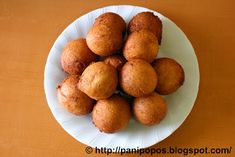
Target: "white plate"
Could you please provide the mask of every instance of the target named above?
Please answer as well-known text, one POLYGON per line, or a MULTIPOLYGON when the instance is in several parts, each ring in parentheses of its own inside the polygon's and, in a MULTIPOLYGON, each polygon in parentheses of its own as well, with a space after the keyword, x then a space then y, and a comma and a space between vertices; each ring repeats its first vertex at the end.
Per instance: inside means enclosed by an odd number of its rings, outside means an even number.
POLYGON ((117 146, 120 146, 124 148, 143 148, 148 147, 157 143, 168 137, 170 135, 181 125, 191 111, 198 93, 199 79, 199 69, 196 55, 190 42, 180 28, 170 20, 159 13, 158 12, 141 7, 126 5, 122 5, 118 6, 110 6, 98 9, 88 13, 79 18, 69 25, 60 35, 55 42, 51 49, 45 66, 44 83, 44 87, 48 104, 54 116, 61 126, 72 136, 79 141, 87 145, 94 147, 102 147, 113 148, 117 146), (185 73, 185 81, 182 87, 174 93, 165 97, 169 108, 166 118, 158 125, 150 127, 141 125, 132 118, 127 128, 120 132, 113 134, 102 133, 92 124, 91 115, 80 117, 78 117, 68 112, 58 103, 56 93, 56 87, 67 75, 62 71, 60 63, 60 57, 63 47, 70 41, 77 38, 85 38, 89 28, 91 27, 96 17, 105 12, 115 12, 122 16, 127 24, 132 17, 138 13, 144 11, 152 11, 155 15, 159 16, 163 23, 163 36, 158 57, 162 57, 164 56, 172 58, 176 60, 183 66, 185 73))

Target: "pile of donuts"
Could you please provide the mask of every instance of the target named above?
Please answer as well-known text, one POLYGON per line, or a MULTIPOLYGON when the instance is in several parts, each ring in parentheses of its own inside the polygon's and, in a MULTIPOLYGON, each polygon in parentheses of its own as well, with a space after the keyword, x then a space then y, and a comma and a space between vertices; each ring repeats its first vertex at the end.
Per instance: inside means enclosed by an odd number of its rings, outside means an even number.
POLYGON ((159 17, 150 12, 141 12, 134 16, 130 21, 126 30, 126 24, 122 17, 115 13, 109 12, 101 15, 96 18, 85 39, 81 38, 71 41, 64 47, 61 56, 61 66, 64 71, 69 74, 57 87, 57 95, 59 103, 63 105, 68 111, 78 116, 82 116, 91 113, 93 123, 101 132, 110 133, 114 133, 122 130, 127 126, 132 115, 139 122, 144 125, 150 126, 158 124, 163 120, 167 113, 167 103, 161 95, 167 95, 174 92, 183 85, 184 79, 184 72, 182 66, 174 60, 169 58, 160 58, 156 59, 161 42, 162 34, 162 23, 159 17))

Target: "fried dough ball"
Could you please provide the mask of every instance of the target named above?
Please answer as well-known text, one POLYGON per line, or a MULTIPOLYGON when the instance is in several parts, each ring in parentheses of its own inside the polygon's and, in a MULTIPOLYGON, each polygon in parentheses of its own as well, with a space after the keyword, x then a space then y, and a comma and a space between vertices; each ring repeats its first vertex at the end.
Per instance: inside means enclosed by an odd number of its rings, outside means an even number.
POLYGON ((96 18, 94 23, 93 26, 101 25, 99 24, 105 25, 113 29, 115 29, 121 32, 122 33, 124 33, 126 29, 126 24, 122 17, 119 15, 115 13, 111 12, 107 12, 107 13, 102 14, 98 17, 96 18))
POLYGON ((123 49, 123 53, 124 57, 128 60, 135 59, 142 59, 148 62, 152 62, 156 57, 158 52, 159 47, 156 36, 154 34, 147 30, 139 30, 141 31, 136 31, 130 34, 127 39, 123 49))
POLYGON ((111 65, 117 69, 119 71, 126 62, 126 60, 123 56, 119 55, 112 55, 114 56, 109 56, 104 59, 104 61, 106 64, 110 64, 111 65))
POLYGON ((102 56, 107 56, 112 55, 118 52, 122 47, 122 34, 121 32, 114 29, 105 25, 100 24, 100 25, 93 26, 89 31, 86 38, 88 46, 95 54, 102 56))
POLYGON ((128 61, 123 67, 120 72, 119 77, 119 81, 120 85, 124 92, 125 92, 130 95, 135 97, 139 97, 152 93, 156 87, 157 83, 157 75, 155 71, 151 65, 147 62, 143 60, 137 59, 133 59, 135 60, 128 61))
POLYGON ((110 98, 98 101, 95 106, 92 113, 92 119, 95 126, 101 131, 108 133, 113 133, 121 130, 125 128, 127 125, 129 121, 131 114, 130 107, 127 100, 126 101, 123 97, 116 95, 114 95, 110 97, 110 98))
POLYGON ((70 112, 76 115, 84 115, 89 113, 92 111, 94 103, 94 101, 85 94, 82 92, 77 88, 77 84, 79 80, 79 76, 77 75, 71 75, 62 81, 60 85, 58 85, 57 90, 57 94, 60 105, 61 104, 70 112))
POLYGON ((103 62, 97 62, 88 66, 84 71, 81 76, 79 81, 78 86, 79 89, 90 97, 96 100, 105 99, 111 96, 115 91, 117 86, 118 80, 117 72, 115 68, 114 67, 103 62))
POLYGON ((175 91, 182 85, 183 85, 184 79, 184 71, 180 64, 175 61, 175 60, 168 58, 159 58, 161 59, 156 59, 152 64, 158 75, 158 86, 157 84, 156 90, 159 94, 166 95, 171 93, 175 91))
POLYGON ((128 26, 128 30, 129 34, 133 32, 138 31, 144 29, 146 29, 150 31, 154 34, 156 35, 159 44, 161 43, 162 31, 162 23, 160 19, 151 12, 142 12, 140 13, 139 13, 133 17, 128 26))
POLYGON ((163 120, 166 115, 167 111, 167 106, 165 101, 160 95, 155 92, 154 92, 149 95, 137 98, 135 98, 133 105, 133 112, 136 119, 142 124, 152 126, 150 125, 158 124, 163 120))
POLYGON ((70 42, 67 44, 63 50, 61 57, 61 64, 64 71, 70 74, 81 74, 86 67, 93 61, 96 61, 96 56, 88 47, 85 39, 81 38, 70 42))

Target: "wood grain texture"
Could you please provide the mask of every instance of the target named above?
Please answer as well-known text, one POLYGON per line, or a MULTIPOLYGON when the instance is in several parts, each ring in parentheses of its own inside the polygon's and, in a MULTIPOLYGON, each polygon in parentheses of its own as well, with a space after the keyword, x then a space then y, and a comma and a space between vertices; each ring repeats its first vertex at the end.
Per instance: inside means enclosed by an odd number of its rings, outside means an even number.
MULTIPOLYGON (((235 2, 231 0, 206 0, 202 1, 194 0, 121 0, 117 1, 113 0, 87 0, 86 2, 75 0, 70 1, 54 0, 49 1, 45 0, 38 1, 34 0, 12 0, 10 1, 0 0, 0 85, 0 156, 7 157, 55 156, 57 157, 68 156, 72 157, 85 156, 108 156, 104 154, 86 154, 84 150, 86 146, 80 143, 71 137, 61 128, 52 115, 47 105, 44 93, 43 82, 44 67, 49 50, 57 37, 67 25, 80 16, 94 9, 109 5, 120 4, 128 4, 142 6, 158 11, 175 22, 185 33, 191 41, 197 55, 199 63, 201 79, 199 93, 194 107, 190 115, 179 129, 169 137, 160 143, 154 146, 155 148, 172 146, 185 147, 222 147, 231 146, 235 147, 235 116, 235 105, 234 101, 235 87, 235 54, 233 48, 235 44, 235 35, 234 31, 235 25, 235 2)), ((225 156, 235 156, 233 153, 225 156)), ((112 156, 121 156, 117 154, 112 156)))

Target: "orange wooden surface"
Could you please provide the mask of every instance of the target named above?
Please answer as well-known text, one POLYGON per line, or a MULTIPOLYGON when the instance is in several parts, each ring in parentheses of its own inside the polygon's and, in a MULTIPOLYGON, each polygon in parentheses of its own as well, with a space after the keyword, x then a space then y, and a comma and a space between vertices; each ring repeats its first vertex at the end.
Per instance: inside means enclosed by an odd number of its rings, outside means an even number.
MULTIPOLYGON (((219 147, 235 146, 235 104, 234 100, 235 96, 235 52, 233 49, 235 45, 235 3, 231 0, 206 0, 202 1, 194 0, 94 0, 73 0, 69 1, 55 0, 42 0, 38 1, 34 0, 0 0, 0 115, 0 157, 27 157, 32 156, 39 157, 44 156, 57 157, 108 156, 104 154, 96 155, 95 153, 87 155, 84 150, 86 146, 75 140, 62 129, 51 114, 46 101, 43 86, 43 81, 44 67, 48 53, 54 41, 66 26, 80 16, 94 9, 109 5, 122 4, 129 4, 143 6, 157 11, 168 17, 176 23, 186 34, 191 41, 196 52, 199 62, 201 79, 199 93, 194 107, 189 116, 180 128, 168 138, 153 147, 166 147, 170 146, 187 147, 210 147, 214 146, 219 147)), ((235 156, 234 149, 230 155, 217 155, 220 156, 235 156)))

